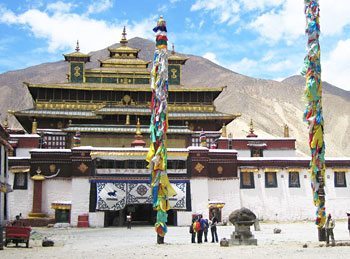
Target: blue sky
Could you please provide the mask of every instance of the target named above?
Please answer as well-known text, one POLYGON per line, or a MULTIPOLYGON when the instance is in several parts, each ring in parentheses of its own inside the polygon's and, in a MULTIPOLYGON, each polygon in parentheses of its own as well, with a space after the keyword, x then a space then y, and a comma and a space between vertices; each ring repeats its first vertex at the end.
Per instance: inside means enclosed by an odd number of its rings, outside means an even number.
MULTIPOLYGON (((0 4, 0 73, 23 68, 40 63, 61 60, 63 54, 74 50, 76 40, 79 39, 82 52, 87 52, 101 49, 119 41, 123 25, 127 25, 128 39, 137 36, 154 40, 152 30, 158 17, 161 13, 167 21, 170 43, 174 43, 177 51, 205 57, 216 63, 239 73, 254 77, 279 80, 299 73, 306 51, 306 37, 304 33, 305 20, 303 10, 303 0, 167 0, 160 1, 148 0, 121 1, 117 0, 56 1, 28 0, 21 1, 10 0, 3 0, 0 4)), ((346 90, 350 90, 350 6, 347 0, 320 0, 321 20, 322 79, 346 90)))

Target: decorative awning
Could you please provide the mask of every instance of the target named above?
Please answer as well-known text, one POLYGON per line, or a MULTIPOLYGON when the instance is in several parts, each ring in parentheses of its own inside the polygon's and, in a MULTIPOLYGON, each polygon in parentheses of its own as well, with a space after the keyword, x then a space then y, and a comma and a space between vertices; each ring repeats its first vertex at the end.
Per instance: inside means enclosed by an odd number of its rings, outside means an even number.
POLYGON ((209 209, 216 208, 223 208, 225 205, 225 203, 221 201, 209 201, 208 209, 209 207, 209 209))
POLYGON ((28 166, 13 166, 10 168, 10 172, 13 173, 26 173, 30 172, 30 167, 28 166))
POLYGON ((71 201, 56 201, 51 203, 51 208, 53 209, 66 210, 70 210, 71 208, 71 201))
POLYGON ((266 168, 265 167, 264 172, 277 172, 281 170, 281 168, 266 168))
POLYGON ((242 172, 258 172, 259 170, 259 169, 255 167, 256 168, 249 167, 246 167, 238 169, 242 172))

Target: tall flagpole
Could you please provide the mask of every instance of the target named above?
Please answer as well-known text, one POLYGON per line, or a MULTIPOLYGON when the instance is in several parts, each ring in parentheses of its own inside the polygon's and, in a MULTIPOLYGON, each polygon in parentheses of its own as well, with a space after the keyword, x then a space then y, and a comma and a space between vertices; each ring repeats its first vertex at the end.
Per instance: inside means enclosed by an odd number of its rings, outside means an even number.
POLYGON ((157 217, 155 225, 155 229, 157 234, 157 244, 164 244, 164 237, 167 232, 167 212, 170 208, 170 206, 168 198, 177 195, 170 183, 167 174, 167 155, 166 134, 168 126, 167 108, 168 90, 168 73, 167 32, 166 23, 162 16, 158 19, 157 26, 152 30, 155 32, 156 40, 156 49, 154 53, 153 64, 151 72, 151 88, 152 92, 150 130, 150 147, 146 159, 149 163, 149 167, 151 170, 151 184, 153 209, 157 211, 157 217))
POLYGON ((306 27, 306 33, 308 37, 307 48, 308 48, 308 52, 304 60, 305 65, 302 73, 306 78, 305 96, 308 102, 304 115, 304 120, 307 121, 309 130, 309 145, 311 152, 310 171, 311 169, 311 184, 313 192, 313 201, 315 206, 317 207, 315 224, 318 226, 319 232, 319 239, 322 239, 320 234, 326 220, 325 201, 325 193, 324 189, 325 183, 325 153, 324 130, 324 122, 322 110, 322 89, 321 74, 320 51, 319 37, 320 33, 319 14, 319 0, 304 0, 305 5, 306 27))

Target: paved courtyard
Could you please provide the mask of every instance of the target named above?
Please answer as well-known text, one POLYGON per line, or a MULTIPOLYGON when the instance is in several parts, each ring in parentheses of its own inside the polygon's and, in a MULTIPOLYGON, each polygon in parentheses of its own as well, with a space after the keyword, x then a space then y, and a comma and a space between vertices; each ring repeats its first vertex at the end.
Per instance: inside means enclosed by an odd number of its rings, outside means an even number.
MULTIPOLYGON (((350 247, 341 246, 333 247, 320 247, 317 238, 317 229, 312 222, 287 223, 261 223, 261 231, 252 231, 258 241, 258 246, 221 247, 216 243, 191 244, 188 227, 169 227, 169 231, 165 239, 166 245, 156 245, 156 234, 151 226, 134 227, 130 230, 123 228, 91 228, 85 229, 71 228, 65 229, 43 228, 33 228, 32 235, 33 240, 30 241, 30 248, 20 248, 8 247, 0 252, 0 258, 126 258, 250 258, 350 258, 350 247), (45 236, 55 241, 55 247, 41 247, 41 241, 45 236), (273 233, 273 228, 279 228, 283 231, 279 234, 273 233), (307 248, 302 247, 305 243, 309 244, 307 248)), ((350 240, 346 221, 337 221, 334 233, 336 240, 350 240)), ((234 228, 233 226, 218 226, 219 239, 224 237, 229 238, 234 228)))

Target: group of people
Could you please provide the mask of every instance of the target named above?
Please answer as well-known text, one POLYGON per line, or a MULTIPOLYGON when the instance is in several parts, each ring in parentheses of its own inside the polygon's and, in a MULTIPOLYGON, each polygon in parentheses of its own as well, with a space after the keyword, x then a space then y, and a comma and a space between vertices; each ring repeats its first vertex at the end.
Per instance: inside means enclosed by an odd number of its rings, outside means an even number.
POLYGON ((210 227, 210 229, 212 238, 211 242, 214 243, 214 242, 218 242, 217 227, 218 221, 217 217, 214 215, 210 220, 206 219, 204 219, 202 215, 198 215, 192 219, 192 223, 190 227, 189 231, 191 235, 191 241, 192 243, 196 243, 196 236, 197 238, 197 243, 202 243, 203 241, 203 235, 204 237, 204 242, 208 242, 208 231, 210 227))

